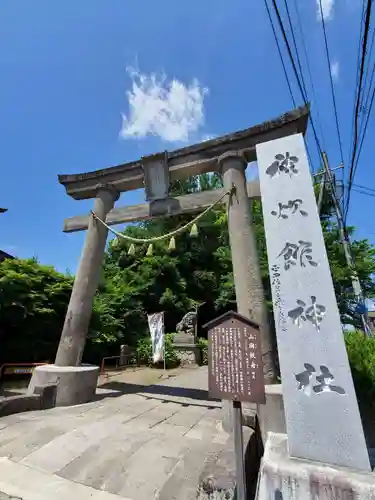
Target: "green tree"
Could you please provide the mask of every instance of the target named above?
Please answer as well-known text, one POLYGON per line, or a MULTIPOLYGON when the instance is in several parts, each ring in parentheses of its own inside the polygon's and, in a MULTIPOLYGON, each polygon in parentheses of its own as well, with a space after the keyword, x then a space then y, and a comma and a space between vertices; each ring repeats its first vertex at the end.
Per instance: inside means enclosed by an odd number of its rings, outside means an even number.
MULTIPOLYGON (((40 265, 36 259, 6 259, 0 265, 0 362, 33 362, 46 360, 53 363, 59 341, 72 288, 73 278, 59 273, 52 267, 40 265)), ((85 355, 86 358, 97 361, 103 348, 113 345, 122 337, 123 325, 121 318, 113 306, 110 298, 112 293, 103 285, 95 298, 92 318, 85 355)))
POLYGON ((72 279, 58 273, 51 267, 39 265, 35 259, 24 260, 12 259, 7 259, 0 264, 0 356, 2 361, 29 362, 46 360, 53 361, 64 318, 72 286, 72 279))

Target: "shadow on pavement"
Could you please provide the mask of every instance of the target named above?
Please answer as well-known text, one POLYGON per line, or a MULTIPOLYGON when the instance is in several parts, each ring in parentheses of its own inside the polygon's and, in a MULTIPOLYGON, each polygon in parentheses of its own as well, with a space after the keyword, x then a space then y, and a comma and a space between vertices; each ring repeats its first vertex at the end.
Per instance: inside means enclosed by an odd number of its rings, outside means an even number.
POLYGON ((99 385, 99 389, 104 389, 110 391, 107 393, 97 394, 96 400, 103 399, 109 397, 118 397, 127 394, 133 394, 140 393, 154 395, 177 397, 190 399, 200 401, 205 401, 220 402, 219 399, 209 397, 208 391, 199 389, 195 389, 180 387, 175 387, 164 385, 152 385, 148 386, 137 384, 113 381, 99 385))

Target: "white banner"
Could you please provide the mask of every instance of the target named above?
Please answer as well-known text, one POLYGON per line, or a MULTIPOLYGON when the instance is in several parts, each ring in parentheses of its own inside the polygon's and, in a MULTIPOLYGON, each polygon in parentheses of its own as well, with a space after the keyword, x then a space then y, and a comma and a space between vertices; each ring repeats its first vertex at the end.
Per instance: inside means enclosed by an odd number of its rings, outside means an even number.
POLYGON ((148 321, 150 333, 152 341, 153 362, 156 363, 163 360, 164 356, 164 312, 148 315, 148 321))

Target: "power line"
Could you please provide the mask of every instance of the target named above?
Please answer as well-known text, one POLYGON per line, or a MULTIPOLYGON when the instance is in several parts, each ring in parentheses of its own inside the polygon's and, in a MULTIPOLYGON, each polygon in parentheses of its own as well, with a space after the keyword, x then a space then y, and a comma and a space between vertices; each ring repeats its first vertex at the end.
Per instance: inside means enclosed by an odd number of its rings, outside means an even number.
MULTIPOLYGON (((366 68, 366 72, 364 82, 364 90, 366 87, 368 77, 370 64, 375 34, 375 29, 373 29, 373 33, 372 34, 370 48, 368 54, 368 61, 369 61, 366 68)), ((370 92, 373 74, 374 70, 373 69, 371 76, 369 87, 369 91, 367 95, 367 99, 368 99, 370 92)), ((360 105, 360 109, 363 109, 363 100, 362 98, 360 105)))
POLYGON ((350 202, 351 190, 351 185, 353 181, 354 176, 355 160, 357 152, 358 142, 358 129, 359 109, 360 103, 364 69, 367 44, 371 15, 372 0, 367 0, 366 16, 365 21, 363 35, 363 41, 361 61, 360 68, 358 90, 356 100, 355 110, 354 131, 354 138, 353 145, 352 156, 350 164, 349 177, 349 181, 348 194, 346 203, 345 216, 345 221, 348 214, 350 202))
POLYGON ((316 112, 317 120, 320 131, 323 147, 325 149, 324 132, 323 134, 322 124, 319 111, 319 108, 317 104, 317 99, 315 91, 309 59, 307 51, 307 47, 305 41, 305 37, 299 9, 297 0, 294 0, 294 6, 297 16, 297 23, 299 28, 303 51, 305 57, 308 74, 313 98, 313 102, 316 103, 316 112))
POLYGON ((306 97, 307 99, 307 92, 303 74, 302 67, 300 59, 297 45, 291 20, 291 17, 289 11, 287 0, 284 0, 285 7, 287 15, 290 30, 292 37, 293 42, 297 60, 297 62, 299 69, 303 87, 306 97))
MULTIPOLYGON (((355 175, 358 167, 359 159, 361 154, 362 148, 366 135, 368 123, 371 115, 371 111, 374 98, 375 86, 371 93, 373 79, 375 72, 375 63, 373 63, 370 79, 368 86, 368 90, 366 95, 363 93, 362 98, 360 104, 360 112, 365 116, 361 121, 359 136, 361 139, 355 163, 353 174, 353 179, 355 175)), ((375 35, 375 27, 372 32, 371 42, 370 47, 368 54, 368 62, 366 68, 366 72, 364 80, 363 92, 365 93, 369 74, 371 57, 374 43, 375 35)))
POLYGON ((351 141, 348 160, 348 165, 350 159, 352 155, 352 151, 354 143, 354 130, 355 114, 356 96, 358 91, 359 81, 360 60, 361 56, 361 43, 364 25, 365 9, 365 3, 363 0, 362 5, 362 9, 360 21, 360 30, 358 42, 357 57, 356 75, 356 79, 354 97, 353 104, 352 123, 350 136, 353 137, 353 141, 351 141))
MULTIPOLYGON (((272 29, 274 37, 277 47, 283 70, 289 91, 294 107, 296 107, 296 102, 292 90, 285 64, 280 45, 278 39, 270 10, 268 5, 267 0, 264 0, 265 5, 272 29)), ((311 170, 312 168, 312 159, 310 151, 308 146, 306 142, 306 147, 307 153, 309 160, 311 170)), ((318 155, 319 153, 319 147, 318 149, 318 155)))
POLYGON ((275 11, 276 15, 284 40, 287 50, 297 81, 298 86, 302 96, 304 103, 307 104, 307 96, 301 83, 294 59, 286 33, 280 14, 276 1, 277 0, 271 0, 275 11))
MULTIPOLYGON (((272 0, 272 4, 274 8, 280 29, 282 33, 287 50, 297 82, 300 91, 305 105, 309 104, 308 103, 307 96, 304 91, 296 66, 291 49, 286 33, 280 14, 276 1, 277 0, 272 0)), ((314 136, 318 149, 320 155, 322 151, 314 123, 310 112, 310 120, 314 136)), ((267 0, 264 0, 266 4, 267 0)))
POLYGON ((326 31, 325 22, 323 14, 322 0, 319 0, 320 9, 322 24, 323 31, 325 44, 325 48, 328 67, 328 71, 330 80, 330 82, 333 104, 336 126, 340 151, 341 158, 341 162, 344 163, 343 150, 338 117, 336 101, 335 95, 332 75, 330 58, 328 44, 326 31))
POLYGON ((355 167, 354 166, 353 180, 357 169, 360 156, 362 149, 363 144, 366 134, 372 107, 374 101, 375 93, 375 89, 374 87, 373 91, 368 112, 367 115, 363 131, 361 141, 359 146, 355 167))
POLYGON ((374 193, 363 191, 365 190, 358 189, 354 187, 352 187, 352 190, 356 192, 357 193, 365 195, 372 197, 375 197, 375 191, 374 193))
MULTIPOLYGON (((368 111, 368 106, 371 93, 372 82, 374 77, 375 69, 375 65, 374 63, 373 68, 371 74, 370 81, 368 89, 369 89, 365 99, 362 100, 361 105, 361 110, 364 112, 368 111)), ((366 120, 362 120, 359 135, 363 135, 363 126, 366 120)), ((375 34, 375 29, 374 32, 375 34)))
MULTIPOLYGON (((353 291, 357 301, 358 305, 364 304, 364 296, 360 281, 359 280, 358 275, 354 266, 354 261, 351 246, 350 237, 343 217, 342 210, 337 197, 336 187, 332 173, 328 161, 328 157, 324 151, 322 154, 322 159, 325 173, 329 181, 332 201, 335 209, 338 229, 344 252, 344 253, 348 268, 351 269, 351 279, 353 291)), ((369 328, 367 324, 367 319, 365 314, 361 313, 360 315, 363 329, 366 334, 369 334, 369 328)))
POLYGON ((375 193, 375 188, 371 188, 363 185, 353 183, 352 186, 357 188, 364 189, 375 193))
POLYGON ((277 47, 284 73, 287 84, 289 91, 294 107, 296 107, 296 102, 294 98, 287 72, 279 42, 277 36, 275 28, 267 1, 265 0, 265 5, 272 29, 274 37, 277 47))

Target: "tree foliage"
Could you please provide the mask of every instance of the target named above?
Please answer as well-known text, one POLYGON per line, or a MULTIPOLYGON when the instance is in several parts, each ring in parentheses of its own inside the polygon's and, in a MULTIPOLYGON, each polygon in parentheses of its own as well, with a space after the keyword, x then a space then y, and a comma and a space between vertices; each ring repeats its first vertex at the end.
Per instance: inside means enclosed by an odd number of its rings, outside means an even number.
MULTIPOLYGON (((72 288, 73 278, 57 272, 51 267, 40 265, 36 259, 19 260, 15 259, 6 259, 0 265, 0 364, 4 362, 32 362, 49 361, 53 363, 59 341, 72 288)), ((121 323, 114 313, 113 309, 104 296, 103 291, 95 297, 91 326, 87 346, 88 355, 97 359, 98 346, 104 343, 108 346, 115 343, 117 339, 121 337, 121 323)))

